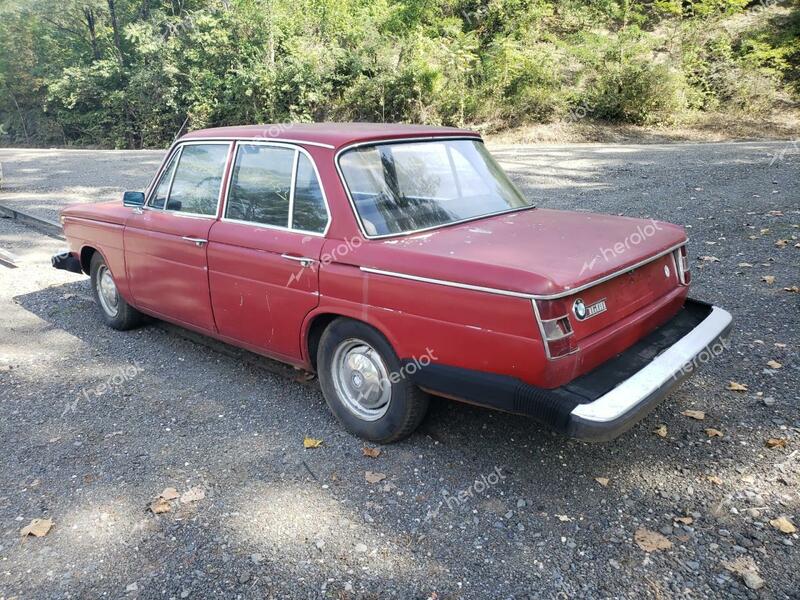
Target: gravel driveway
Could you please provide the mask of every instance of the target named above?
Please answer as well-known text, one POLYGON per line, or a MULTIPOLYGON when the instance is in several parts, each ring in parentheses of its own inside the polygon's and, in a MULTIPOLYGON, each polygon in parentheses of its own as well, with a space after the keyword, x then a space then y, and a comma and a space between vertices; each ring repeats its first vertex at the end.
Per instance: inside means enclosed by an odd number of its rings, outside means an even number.
MULTIPOLYGON (((520 186, 546 206, 664 219, 689 227, 694 297, 717 303, 734 314, 735 326, 729 349, 706 364, 639 425, 612 444, 588 445, 556 436, 525 419, 438 400, 418 432, 403 443, 382 447, 377 459, 363 455, 364 443, 344 432, 327 410, 316 383, 246 354, 223 353, 153 325, 125 334, 104 327, 89 299, 88 279, 49 268, 49 257, 63 244, 7 219, 0 220, 0 248, 17 256, 18 269, 0 268, 0 598, 493 598, 800 598, 798 534, 779 532, 780 516, 800 526, 800 294, 783 290, 800 283, 800 149, 784 142, 698 145, 497 147, 493 150, 520 186), (19 531, 37 517, 54 521, 47 536, 22 539, 19 531), (157 504, 170 510, 156 515, 147 507, 168 487, 183 496, 157 504), (303 449, 304 436, 324 440, 319 448, 303 449), (686 410, 705 411, 703 421, 680 414, 686 410), (728 391, 731 381, 746 385, 747 391, 728 391)), ((62 203, 118 197, 120 190, 144 187, 161 157, 157 152, 37 151, 0 150, 5 175, 0 200, 53 220, 62 203)))

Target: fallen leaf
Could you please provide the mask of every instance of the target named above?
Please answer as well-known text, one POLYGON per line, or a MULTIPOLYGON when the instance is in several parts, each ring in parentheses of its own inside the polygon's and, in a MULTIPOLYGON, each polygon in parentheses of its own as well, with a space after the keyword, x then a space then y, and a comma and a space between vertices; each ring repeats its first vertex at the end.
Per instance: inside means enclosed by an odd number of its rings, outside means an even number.
POLYGON ((381 454, 381 450, 378 448, 369 447, 365 446, 362 450, 364 456, 372 458, 377 458, 381 454))
POLYGON ((318 448, 323 444, 323 440, 307 437, 305 437, 303 442, 304 448, 308 449, 311 448, 318 448))
POLYGON ((307 371, 301 370, 295 373, 293 378, 295 382, 302 383, 307 382, 316 378, 316 374, 307 371))
POLYGON ((693 410, 684 410, 681 414, 688 417, 698 420, 705 420, 705 414, 703 411, 693 410))
POLYGON ((699 259, 705 262, 721 262, 719 261, 721 260, 714 256, 707 255, 703 256, 700 256, 699 259))
POLYGON ((760 233, 763 235, 770 232, 769 228, 762 228, 761 230, 760 228, 760 233))
POLYGON ((205 492, 202 488, 198 487, 193 487, 183 493, 180 497, 180 502, 186 504, 204 499, 205 497, 205 492))
POLYGON ((766 275, 761 277, 761 280, 769 285, 772 285, 775 281, 775 276, 770 275, 766 275))
POLYGON ((739 383, 738 382, 730 381, 727 387, 728 390, 733 391, 746 391, 749 389, 748 388, 747 384, 743 384, 739 383))
POLYGON ((596 477, 595 479, 601 486, 605 487, 609 485, 610 480, 609 478, 601 477, 596 477))
POLYGON ((784 438, 770 438, 766 441, 765 446, 769 448, 785 448, 789 442, 784 438))
POLYGON ((660 533, 652 531, 642 527, 641 527, 634 533, 634 540, 639 547, 646 552, 650 552, 672 548, 672 542, 660 533))
POLYGON ((654 433, 660 437, 665 438, 667 437, 667 426, 662 424, 654 430, 654 433))
POLYGON ((154 514, 160 514, 170 512, 171 506, 169 502, 161 497, 157 497, 149 506, 150 511, 154 514))
POLYGON ((800 287, 796 286, 792 286, 783 288, 783 290, 788 292, 795 293, 800 293, 800 287))
POLYGON ((742 577, 743 580, 747 587, 754 590, 760 589, 765 583, 758 573, 758 568, 753 558, 749 557, 740 557, 732 561, 727 561, 722 563, 726 569, 742 577))
POLYGON ((736 266, 744 268, 753 267, 753 265, 749 263, 745 262, 741 262, 736 266))
POLYGON ((373 484, 378 483, 386 479, 386 475, 378 472, 374 472, 367 470, 365 473, 365 478, 368 483, 373 484))
POLYGON ((769 522, 772 527, 785 534, 794 534, 797 530, 796 526, 787 518, 783 516, 770 520, 769 522))
POLYGON ((689 516, 685 516, 683 517, 678 517, 674 518, 674 521, 677 522, 687 525, 688 525, 692 524, 694 520, 693 517, 689 516))
POLYGON ((789 240, 785 239, 780 239, 775 242, 775 246, 779 248, 784 248, 789 242, 789 240))
POLYGON ((168 487, 163 490, 159 496, 161 498, 167 501, 173 500, 179 497, 180 495, 176 488, 172 487, 168 487))
POLYGON ((705 432, 708 437, 723 437, 723 433, 720 431, 716 429, 712 428, 708 428, 704 430, 706 431, 705 432))
POLYGON ((774 360, 768 360, 767 365, 773 369, 778 369, 782 368, 783 365, 781 363, 774 360))
POLYGON ((722 485, 723 483, 722 479, 715 475, 710 475, 706 478, 712 483, 718 485, 722 485))
POLYGON ((32 520, 28 525, 21 529, 20 534, 23 538, 28 536, 43 537, 47 535, 53 525, 53 521, 49 519, 37 519, 32 520))

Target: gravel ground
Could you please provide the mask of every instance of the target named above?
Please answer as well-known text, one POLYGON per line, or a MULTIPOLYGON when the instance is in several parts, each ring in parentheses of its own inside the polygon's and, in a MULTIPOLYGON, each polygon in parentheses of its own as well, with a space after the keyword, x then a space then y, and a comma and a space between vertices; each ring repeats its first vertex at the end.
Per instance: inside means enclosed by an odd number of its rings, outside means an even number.
MULTIPOLYGON (((690 227, 694 295, 731 310, 736 322, 729 349, 706 364, 636 428, 612 443, 591 446, 559 437, 522 418, 438 400, 417 434, 371 458, 362 455, 363 443, 343 431, 328 412, 315 381, 267 372, 255 359, 222 353, 154 326, 123 334, 101 326, 85 278, 50 269, 48 260, 63 244, 8 220, 0 220, 0 248, 17 255, 19 268, 0 271, 0 598, 209 598, 526 598, 799 598, 797 535, 778 532, 769 522, 783 515, 800 526, 800 393, 800 295, 783 289, 800 283, 800 155, 794 146, 777 143, 699 145, 497 147, 495 152, 523 189, 547 206, 660 218, 690 227), (203 490, 203 499, 170 502, 170 512, 154 515, 147 506, 167 487, 203 490), (633 539, 640 528, 660 533, 672 546, 646 553, 633 539), (20 530, 34 518, 51 518, 55 524, 46 537, 20 539, 20 530), (304 450, 304 435, 324 440, 320 448, 304 450), (684 410, 705 410, 703 422, 680 414, 684 410), (786 439, 787 447, 765 448, 768 438, 786 439), (727 391, 730 380, 748 385, 746 392, 727 391), (382 482, 368 483, 366 470, 386 475, 382 482), (723 437, 707 437, 705 428, 719 429, 723 437), (665 438, 653 432, 664 424, 665 438)), ((15 202, 52 219, 61 201, 113 197, 123 187, 142 187, 154 169, 160 154, 0 150, 6 176, 0 202, 15 202)))

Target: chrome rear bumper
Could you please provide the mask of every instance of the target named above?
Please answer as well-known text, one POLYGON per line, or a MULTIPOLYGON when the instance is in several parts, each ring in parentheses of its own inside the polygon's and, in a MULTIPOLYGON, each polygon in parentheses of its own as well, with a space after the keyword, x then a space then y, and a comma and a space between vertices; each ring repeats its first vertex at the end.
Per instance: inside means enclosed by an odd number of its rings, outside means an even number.
POLYGON ((432 364, 418 370, 414 377, 415 383, 428 392, 454 399, 531 417, 553 429, 580 440, 601 442, 616 438, 643 418, 677 385, 697 368, 727 348, 724 338, 731 328, 732 318, 727 311, 700 301, 687 299, 681 311, 671 319, 618 355, 560 388, 550 389, 537 388, 513 377, 437 364, 432 364))
POLYGON ((605 441, 617 437, 647 415, 670 390, 692 373, 698 365, 717 355, 726 347, 724 341, 720 341, 731 329, 732 315, 715 305, 708 316, 693 329, 637 372, 611 390, 592 402, 578 405, 571 411, 567 432, 571 437, 588 441, 605 441))

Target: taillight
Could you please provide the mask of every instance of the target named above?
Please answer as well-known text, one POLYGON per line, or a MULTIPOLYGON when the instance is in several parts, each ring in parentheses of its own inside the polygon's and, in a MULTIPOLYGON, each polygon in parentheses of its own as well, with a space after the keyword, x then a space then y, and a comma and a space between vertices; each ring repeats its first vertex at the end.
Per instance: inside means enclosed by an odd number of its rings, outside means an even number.
POLYGON ((574 339, 573 330, 568 316, 570 304, 567 299, 558 299, 554 300, 534 300, 534 309, 546 349, 548 358, 558 358, 570 354, 578 349, 574 339))
POLYGON ((691 281, 691 276, 688 258, 688 254, 686 245, 682 245, 674 254, 680 281, 683 285, 688 285, 691 281))

